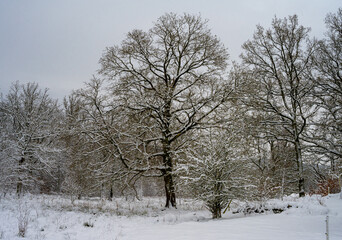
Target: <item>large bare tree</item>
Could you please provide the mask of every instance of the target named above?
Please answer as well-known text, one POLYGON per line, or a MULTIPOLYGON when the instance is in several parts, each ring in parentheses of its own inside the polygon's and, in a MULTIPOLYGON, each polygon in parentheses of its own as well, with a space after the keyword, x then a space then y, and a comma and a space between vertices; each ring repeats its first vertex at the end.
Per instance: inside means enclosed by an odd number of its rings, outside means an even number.
POLYGON ((121 121, 121 127, 108 126, 116 133, 111 140, 116 149, 116 157, 120 159, 125 166, 138 174, 146 176, 160 176, 164 178, 166 198, 166 207, 172 206, 176 207, 175 187, 173 170, 178 158, 181 154, 182 148, 187 145, 187 134, 198 127, 204 127, 207 123, 216 121, 218 119, 211 119, 211 113, 221 106, 227 96, 222 78, 226 68, 228 55, 225 48, 220 42, 218 38, 211 33, 207 26, 207 22, 202 20, 200 16, 194 16, 186 14, 181 16, 172 13, 161 16, 149 31, 135 30, 128 33, 126 38, 121 45, 107 48, 100 61, 101 67, 99 73, 108 80, 111 97, 115 103, 116 119, 121 121))
POLYGON ((315 50, 315 44, 309 41, 308 33, 310 29, 299 25, 298 20, 296 15, 283 19, 273 18, 271 29, 265 30, 262 26, 257 26, 257 30, 254 34, 252 39, 243 44, 244 53, 241 55, 244 63, 248 67, 249 83, 255 90, 253 94, 250 94, 251 99, 254 103, 255 109, 268 113, 269 117, 262 122, 268 126, 266 137, 280 141, 288 142, 293 144, 295 155, 294 160, 297 166, 299 195, 304 196, 304 191, 303 148, 302 137, 307 127, 308 120, 315 111, 312 104, 311 92, 314 85, 310 75, 312 67, 312 63, 311 58, 315 50))

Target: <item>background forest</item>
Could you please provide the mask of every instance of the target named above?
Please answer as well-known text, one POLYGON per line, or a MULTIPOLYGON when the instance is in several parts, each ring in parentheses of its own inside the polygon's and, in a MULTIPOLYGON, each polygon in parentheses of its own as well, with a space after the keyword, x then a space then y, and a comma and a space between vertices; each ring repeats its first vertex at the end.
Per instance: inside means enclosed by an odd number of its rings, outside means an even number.
POLYGON ((336 193, 340 191, 338 179, 342 172, 342 8, 335 13, 329 13, 325 19, 326 29, 325 39, 310 38, 310 28, 300 25, 297 15, 281 19, 275 17, 269 29, 258 25, 252 37, 242 45, 241 62, 228 65, 229 55, 225 45, 208 29, 207 21, 196 15, 168 13, 160 17, 149 31, 131 30, 121 44, 106 48, 99 62, 101 68, 81 89, 77 89, 61 103, 49 96, 48 90, 40 89, 36 83, 13 83, 9 92, 0 99, 0 187, 3 194, 15 191, 19 196, 27 192, 68 195, 73 198, 96 197, 112 199, 117 196, 140 197, 165 195, 165 207, 177 207, 176 197, 188 197, 203 200, 215 219, 221 217, 221 212, 232 199, 263 201, 270 198, 281 198, 294 192, 300 195, 336 193))

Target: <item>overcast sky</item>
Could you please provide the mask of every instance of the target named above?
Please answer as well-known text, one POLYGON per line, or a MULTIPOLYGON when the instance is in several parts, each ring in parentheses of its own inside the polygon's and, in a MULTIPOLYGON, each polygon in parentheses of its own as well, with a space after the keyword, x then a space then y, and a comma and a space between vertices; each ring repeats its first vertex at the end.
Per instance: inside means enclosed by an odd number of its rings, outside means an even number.
POLYGON ((72 89, 81 88, 84 82, 89 80, 99 67, 98 61, 105 47, 119 44, 132 29, 139 29, 148 30, 159 17, 167 12, 200 14, 204 19, 208 19, 213 34, 217 35, 228 49, 231 60, 238 60, 241 50, 241 45, 247 40, 251 38, 257 24, 268 27, 275 15, 280 18, 295 14, 299 16, 300 24, 312 28, 311 35, 321 39, 325 30, 324 19, 327 13, 332 12, 336 13, 338 8, 342 6, 342 2, 337 0, 194 0, 73 0, 0 0, 0 92, 6 94, 12 82, 19 80, 21 82, 37 82, 43 88, 49 88, 51 97, 60 98, 70 93, 72 89))

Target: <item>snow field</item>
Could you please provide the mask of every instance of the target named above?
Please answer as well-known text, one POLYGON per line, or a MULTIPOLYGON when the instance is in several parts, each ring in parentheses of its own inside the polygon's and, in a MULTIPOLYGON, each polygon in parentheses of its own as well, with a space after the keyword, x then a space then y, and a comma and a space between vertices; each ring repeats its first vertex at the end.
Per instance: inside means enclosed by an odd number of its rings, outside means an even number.
POLYGON ((222 220, 211 220, 210 215, 201 202, 185 199, 178 200, 178 209, 163 209, 164 198, 145 198, 140 201, 121 198, 110 201, 97 199, 77 200, 73 202, 69 199, 58 196, 28 195, 19 200, 13 195, 0 198, 0 239, 12 240, 23 239, 49 239, 53 240, 66 239, 84 240, 91 239, 135 240, 171 239, 217 240, 221 239, 240 240, 265 240, 269 239, 282 240, 300 239, 307 240, 325 239, 325 217, 329 215, 330 240, 342 240, 342 199, 336 194, 322 197, 316 195, 298 199, 296 195, 286 197, 283 201, 277 200, 269 200, 264 204, 265 208, 281 208, 286 210, 280 214, 267 213, 246 215, 242 213, 232 215, 233 211, 247 204, 250 206, 258 203, 251 203, 233 202, 231 210, 224 214, 222 220), (18 216, 27 214, 28 224, 25 238, 18 237, 18 216))

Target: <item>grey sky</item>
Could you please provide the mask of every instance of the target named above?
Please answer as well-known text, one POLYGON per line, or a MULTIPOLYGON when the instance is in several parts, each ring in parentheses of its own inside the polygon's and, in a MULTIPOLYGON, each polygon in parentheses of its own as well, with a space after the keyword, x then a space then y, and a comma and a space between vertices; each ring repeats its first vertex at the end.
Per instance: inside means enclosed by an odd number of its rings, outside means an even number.
POLYGON ((231 60, 237 60, 240 53, 242 43, 251 38, 257 24, 268 27, 275 15, 282 18, 297 13, 301 24, 312 28, 311 36, 321 38, 325 30, 324 19, 327 13, 336 11, 342 4, 340 0, 228 0, 95 0, 0 0, 0 92, 6 93, 12 82, 18 80, 23 83, 28 82, 37 82, 42 88, 49 87, 51 96, 60 98, 69 94, 71 90, 82 86, 84 81, 88 81, 98 68, 98 61, 105 47, 120 43, 125 38, 125 34, 133 29, 149 29, 160 16, 167 12, 202 14, 202 18, 209 19, 209 26, 214 34, 218 36, 228 49, 231 60))

